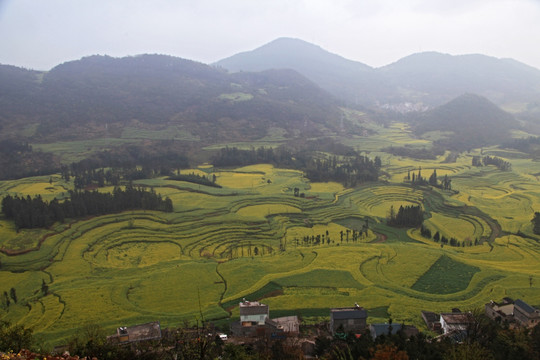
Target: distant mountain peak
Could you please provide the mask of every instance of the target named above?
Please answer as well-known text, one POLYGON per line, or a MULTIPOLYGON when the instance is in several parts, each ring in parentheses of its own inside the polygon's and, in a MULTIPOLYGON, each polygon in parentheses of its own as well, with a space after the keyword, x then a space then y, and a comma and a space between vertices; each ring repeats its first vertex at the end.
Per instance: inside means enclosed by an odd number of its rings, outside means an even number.
POLYGON ((287 37, 282 37, 276 39, 253 50, 240 53, 221 60, 215 64, 225 68, 231 71, 260 71, 275 68, 290 68, 302 73, 302 67, 325 66, 351 66, 368 70, 372 68, 367 65, 346 59, 338 55, 328 52, 319 46, 300 39, 287 37))
POLYGON ((290 69, 295 70, 335 96, 339 98, 351 99, 351 94, 357 94, 357 84, 365 82, 365 79, 374 69, 362 63, 350 60, 329 52, 317 45, 299 39, 283 37, 274 40, 262 46, 251 51, 243 52, 221 60, 214 64, 233 72, 244 71, 257 72, 272 69, 290 69))

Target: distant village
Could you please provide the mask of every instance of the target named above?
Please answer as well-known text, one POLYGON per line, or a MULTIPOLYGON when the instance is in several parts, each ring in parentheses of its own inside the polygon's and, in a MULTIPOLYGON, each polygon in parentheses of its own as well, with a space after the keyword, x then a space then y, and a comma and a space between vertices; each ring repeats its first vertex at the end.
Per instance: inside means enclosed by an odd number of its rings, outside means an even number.
MULTIPOLYGON (((262 339, 269 341, 285 340, 293 338, 297 340, 306 359, 315 358, 315 337, 325 336, 329 338, 340 339, 346 339, 349 335, 358 338, 365 336, 369 336, 374 340, 381 336, 387 336, 400 333, 407 339, 420 333, 415 326, 392 322, 367 324, 368 310, 357 304, 351 307, 341 308, 333 308, 329 310, 330 321, 325 326, 317 327, 317 331, 310 336, 302 335, 300 331, 300 319, 296 316, 270 318, 270 311, 269 306, 258 301, 250 301, 243 299, 239 304, 240 319, 232 323, 228 332, 218 332, 208 335, 217 336, 221 341, 242 345, 253 343, 262 339)), ((428 311, 421 311, 421 315, 428 329, 436 335, 432 341, 440 341, 444 339, 457 343, 463 342, 474 324, 475 318, 471 312, 463 312, 456 308, 448 312, 440 314, 428 311)), ((512 328, 533 328, 540 323, 540 311, 520 299, 503 298, 501 302, 491 301, 484 306, 485 315, 491 320, 512 328)), ((110 342, 124 345, 151 340, 160 340, 162 336, 161 324, 157 321, 129 327, 119 327, 116 334, 108 337, 110 342)))

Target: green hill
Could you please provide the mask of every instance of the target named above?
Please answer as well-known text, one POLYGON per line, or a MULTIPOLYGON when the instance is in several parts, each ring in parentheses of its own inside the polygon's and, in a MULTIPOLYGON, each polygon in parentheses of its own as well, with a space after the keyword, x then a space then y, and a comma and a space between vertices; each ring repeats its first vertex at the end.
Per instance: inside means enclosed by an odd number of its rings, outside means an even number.
POLYGON ((519 125, 512 115, 505 112, 485 98, 474 94, 464 94, 445 104, 417 116, 413 120, 415 133, 421 135, 427 132, 438 131, 452 133, 446 138, 437 142, 441 145, 452 150, 462 150, 497 144, 510 138, 510 129, 518 129, 519 125))

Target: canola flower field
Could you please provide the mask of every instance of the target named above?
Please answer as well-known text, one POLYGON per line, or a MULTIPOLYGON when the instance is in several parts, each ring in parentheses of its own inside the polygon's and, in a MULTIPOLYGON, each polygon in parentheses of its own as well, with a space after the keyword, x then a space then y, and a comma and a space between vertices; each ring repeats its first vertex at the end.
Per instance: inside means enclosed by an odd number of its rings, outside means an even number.
MULTIPOLYGON (((210 320, 223 324, 238 317, 238 302, 243 298, 262 301, 270 306, 272 316, 299 314, 306 321, 316 322, 329 317, 329 308, 359 304, 368 309, 369 322, 383 322, 389 319, 423 327, 420 310, 447 311, 454 307, 464 310, 482 307, 486 303, 506 296, 522 299, 533 305, 540 305, 540 237, 532 233, 531 221, 534 211, 540 210, 540 184, 535 174, 540 172, 540 165, 530 160, 508 158, 514 169, 505 173, 492 166, 477 168, 470 166, 474 151, 458 157, 456 163, 445 163, 444 158, 422 161, 375 152, 383 159, 385 181, 364 184, 352 189, 333 183, 310 183, 301 172, 262 164, 233 169, 216 169, 208 165, 184 171, 216 176, 217 188, 159 178, 137 181, 134 185, 149 187, 173 200, 174 212, 132 211, 56 224, 50 229, 16 231, 12 223, 0 218, 0 319, 26 325, 52 343, 61 343, 78 328, 90 323, 99 324, 112 333, 116 327, 159 320, 164 327, 210 320), (386 226, 388 210, 402 205, 421 205, 425 212, 425 226, 435 233, 473 243, 478 239, 478 245, 453 247, 423 237, 418 229, 399 229, 386 226), (408 171, 416 171, 421 167, 424 177, 436 169, 440 177, 447 175, 452 179, 452 192, 426 186, 415 187, 403 180, 408 171), (306 197, 295 197, 293 188, 299 188, 306 197)), ((0 182, 0 194, 41 196, 46 200, 65 197, 72 185, 55 175, 0 182)), ((404 127, 398 124, 380 132, 365 144, 358 139, 349 139, 376 150, 384 142, 405 143, 404 127)), ((485 155, 497 149, 483 149, 485 155)))

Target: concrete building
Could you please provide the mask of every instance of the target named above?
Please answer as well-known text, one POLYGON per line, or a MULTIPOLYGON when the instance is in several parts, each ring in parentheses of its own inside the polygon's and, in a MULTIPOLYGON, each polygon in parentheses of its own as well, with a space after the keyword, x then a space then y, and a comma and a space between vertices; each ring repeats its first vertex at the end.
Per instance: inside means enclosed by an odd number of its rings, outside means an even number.
POLYGON ((142 341, 157 340, 161 339, 162 335, 159 321, 127 327, 124 326, 117 328, 117 334, 112 336, 108 337, 108 340, 122 344, 131 343, 142 341))
POLYGON ((513 313, 515 321, 522 326, 527 327, 533 327, 540 323, 540 311, 537 309, 529 305, 520 299, 517 299, 514 303, 514 313, 513 313))
POLYGON ((268 305, 263 304, 256 301, 248 301, 244 299, 239 305, 240 317, 240 321, 243 326, 264 325, 266 321, 269 317, 269 309, 268 305))
POLYGON ((287 317, 275 319, 269 319, 269 306, 256 301, 248 301, 244 299, 239 303, 240 321, 231 323, 231 331, 233 335, 243 337, 267 337, 273 339, 279 339, 286 338, 286 334, 291 329, 297 332, 299 331, 299 322, 296 316, 287 317))
POLYGON ((275 318, 271 319, 271 320, 280 326, 283 331, 287 333, 291 333, 295 334, 299 333, 299 320, 297 316, 289 316, 285 317, 275 318))
POLYGON ((456 312, 451 313, 440 313, 440 322, 443 334, 447 334, 455 332, 466 333, 471 325, 472 320, 470 314, 466 313, 456 312))
POLYGON ((435 332, 441 332, 440 316, 441 315, 436 313, 428 311, 421 311, 421 314, 424 321, 425 322, 428 329, 435 332))
POLYGON ((491 300, 490 303, 485 304, 485 314, 491 319, 495 321, 502 322, 513 322, 514 318, 513 313, 514 315, 514 302, 510 298, 505 298, 500 304, 491 300))
POLYGON ((330 330, 333 336, 342 329, 346 333, 350 332, 357 333, 363 332, 366 328, 367 314, 367 310, 355 303, 355 307, 343 308, 334 308, 330 310, 330 330))

